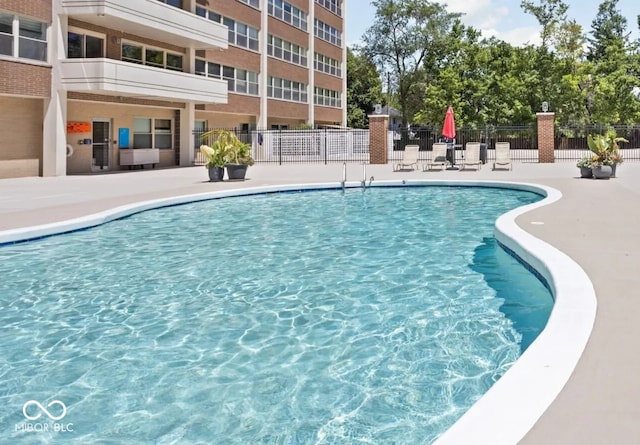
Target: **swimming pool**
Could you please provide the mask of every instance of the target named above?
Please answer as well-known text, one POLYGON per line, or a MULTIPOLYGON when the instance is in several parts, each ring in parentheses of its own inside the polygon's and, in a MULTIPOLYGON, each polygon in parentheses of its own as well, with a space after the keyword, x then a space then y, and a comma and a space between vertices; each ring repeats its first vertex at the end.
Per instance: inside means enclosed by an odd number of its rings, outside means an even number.
MULTIPOLYGON (((93 229, 0 249, 0 274, 21 277, 1 283, 3 324, 15 330, 2 357, 6 402, 2 412, 3 425, 24 422, 20 410, 25 400, 63 400, 69 408, 66 418, 74 419, 75 431, 65 436, 65 443, 96 440, 225 443, 393 443, 427 443, 466 410, 519 357, 522 337, 528 345, 532 329, 541 329, 550 307, 550 296, 539 281, 495 245, 492 235, 495 218, 509 209, 539 199, 533 193, 507 190, 435 187, 431 188, 285 194, 219 200, 143 213, 93 229), (536 308, 536 321, 525 314, 536 308), (441 375, 454 378, 441 384, 441 375), (138 254, 149 253, 140 263, 138 254), (426 377, 436 377, 431 387, 426 377)), ((31 440, 27 433, 11 431, 15 439, 31 440)))

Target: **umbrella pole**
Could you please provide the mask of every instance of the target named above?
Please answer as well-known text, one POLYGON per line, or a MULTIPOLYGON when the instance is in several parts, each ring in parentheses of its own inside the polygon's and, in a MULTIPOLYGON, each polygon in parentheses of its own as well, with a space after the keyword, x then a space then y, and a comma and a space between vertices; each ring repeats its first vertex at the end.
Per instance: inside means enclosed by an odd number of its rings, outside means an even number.
POLYGON ((447 151, 450 151, 451 155, 450 154, 451 163, 449 167, 447 167, 447 170, 459 170, 459 167, 456 166, 455 161, 456 155, 456 151, 455 140, 452 142, 448 142, 447 145, 447 151))

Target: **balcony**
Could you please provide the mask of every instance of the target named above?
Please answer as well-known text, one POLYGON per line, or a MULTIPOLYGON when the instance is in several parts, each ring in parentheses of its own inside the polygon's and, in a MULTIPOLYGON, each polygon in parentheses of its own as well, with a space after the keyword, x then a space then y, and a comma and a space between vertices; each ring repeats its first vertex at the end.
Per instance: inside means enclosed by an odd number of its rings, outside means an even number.
POLYGON ((200 49, 227 48, 228 30, 226 26, 203 18, 193 13, 153 0, 62 0, 63 13, 70 17, 89 23, 111 29, 127 32, 158 41, 167 42, 187 48, 200 49))
POLYGON ((227 81, 209 78, 192 74, 135 64, 112 59, 98 58, 90 59, 68 59, 60 61, 61 89, 68 91, 97 93, 102 94, 169 101, 193 102, 200 104, 227 104, 227 81))

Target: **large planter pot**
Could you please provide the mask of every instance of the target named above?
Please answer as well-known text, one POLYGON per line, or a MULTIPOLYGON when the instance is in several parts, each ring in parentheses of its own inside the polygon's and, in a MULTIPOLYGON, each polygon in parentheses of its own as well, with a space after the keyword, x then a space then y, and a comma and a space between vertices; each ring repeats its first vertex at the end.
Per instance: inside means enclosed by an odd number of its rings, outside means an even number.
POLYGON ((226 166, 228 178, 230 180, 244 180, 246 176, 247 168, 248 170, 248 165, 244 164, 227 164, 226 166))
POLYGON ((222 167, 212 167, 208 169, 209 178, 211 182, 218 182, 223 181, 224 175, 224 168, 222 167))
POLYGON ((592 168, 588 167, 580 167, 580 172, 581 178, 592 178, 593 176, 592 168))
POLYGON ((611 177, 612 171, 612 167, 607 165, 597 167, 593 167, 593 177, 597 179, 608 179, 611 177))

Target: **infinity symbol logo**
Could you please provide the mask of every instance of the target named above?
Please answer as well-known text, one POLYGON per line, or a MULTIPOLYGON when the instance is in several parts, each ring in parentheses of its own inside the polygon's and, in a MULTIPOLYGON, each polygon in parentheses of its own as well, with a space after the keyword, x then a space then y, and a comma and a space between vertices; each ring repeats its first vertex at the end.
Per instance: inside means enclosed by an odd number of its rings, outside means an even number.
POLYGON ((50 413, 44 406, 37 401, 31 400, 26 402, 23 406, 23 413, 25 417, 30 420, 35 420, 41 417, 41 412, 34 416, 30 416, 27 412, 27 407, 31 405, 35 405, 43 412, 52 420, 56 421, 62 419, 66 414, 66 405, 62 402, 58 400, 53 400, 47 405, 48 409, 54 405, 60 405, 62 408, 62 414, 59 416, 55 416, 50 413))

